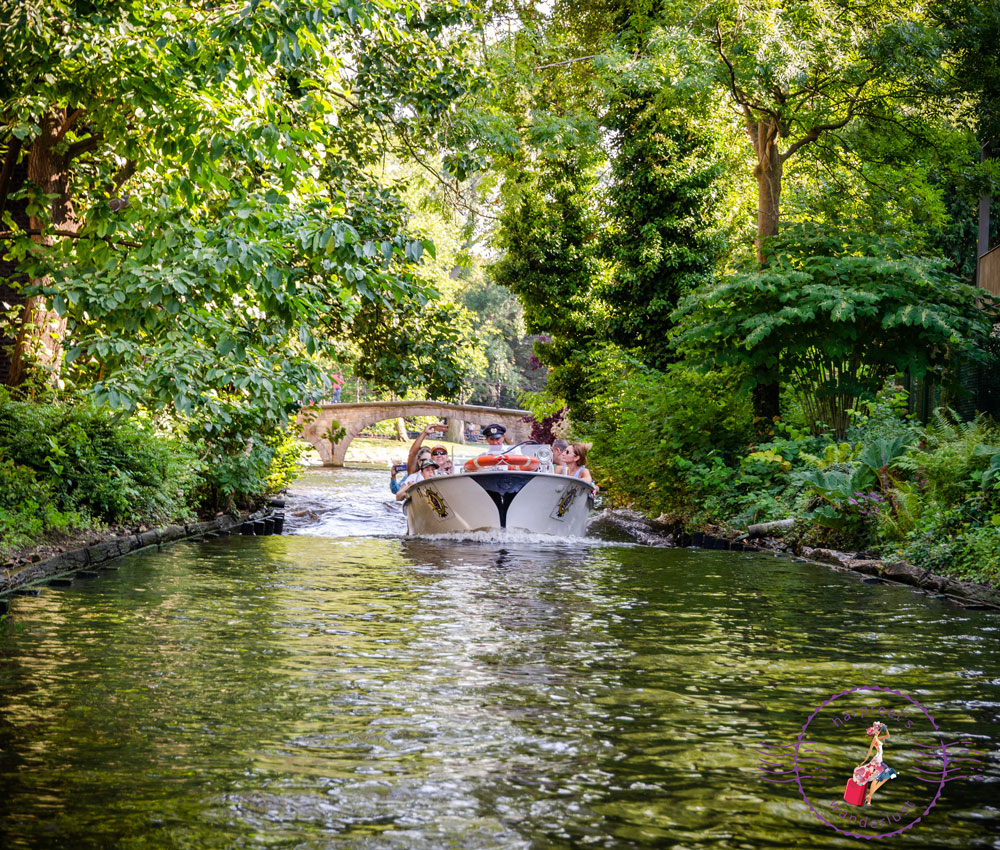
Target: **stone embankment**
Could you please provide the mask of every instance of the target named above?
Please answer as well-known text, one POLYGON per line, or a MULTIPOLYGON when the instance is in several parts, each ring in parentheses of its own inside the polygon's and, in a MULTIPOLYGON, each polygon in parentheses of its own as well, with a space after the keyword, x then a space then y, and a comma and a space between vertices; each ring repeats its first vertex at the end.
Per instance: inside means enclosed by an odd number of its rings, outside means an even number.
POLYGON ((272 500, 267 508, 250 514, 235 516, 226 514, 207 521, 169 526, 138 533, 113 536, 91 545, 42 559, 37 556, 35 560, 25 564, 5 564, 0 567, 0 596, 43 583, 66 583, 75 577, 88 578, 97 576, 100 570, 117 568, 115 561, 123 556, 160 549, 169 544, 186 540, 195 540, 234 534, 259 535, 282 533, 284 524, 283 500, 272 500))
POLYGON ((776 536, 766 536, 770 533, 777 534, 792 527, 793 522, 785 520, 751 527, 748 533, 718 531, 717 535, 705 532, 687 533, 678 531, 676 527, 646 518, 637 512, 625 510, 608 510, 596 521, 623 529, 639 543, 652 546, 714 549, 741 552, 769 552, 860 574, 866 583, 904 584, 971 609, 1000 609, 1000 590, 986 585, 964 581, 937 574, 905 562, 880 560, 861 553, 847 553, 823 548, 793 547, 776 536))

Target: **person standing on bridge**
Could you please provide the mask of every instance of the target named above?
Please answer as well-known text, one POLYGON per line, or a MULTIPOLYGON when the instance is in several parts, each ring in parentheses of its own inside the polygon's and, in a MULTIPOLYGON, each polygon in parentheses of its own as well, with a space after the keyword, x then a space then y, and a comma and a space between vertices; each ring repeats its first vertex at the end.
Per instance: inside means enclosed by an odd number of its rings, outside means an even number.
POLYGON ((418 456, 425 438, 432 433, 438 434, 439 436, 447 430, 447 426, 443 424, 438 423, 426 426, 411 446, 407 460, 407 472, 411 475, 419 469, 418 456))
POLYGON ((344 380, 341 372, 339 370, 331 376, 332 393, 331 398, 332 403, 340 403, 342 389, 344 385, 344 380))

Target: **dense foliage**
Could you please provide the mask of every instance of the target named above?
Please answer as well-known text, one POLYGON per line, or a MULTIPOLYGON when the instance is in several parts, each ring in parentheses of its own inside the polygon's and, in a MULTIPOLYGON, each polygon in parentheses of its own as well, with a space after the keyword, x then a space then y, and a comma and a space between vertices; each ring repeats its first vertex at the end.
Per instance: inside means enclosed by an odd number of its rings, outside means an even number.
POLYGON ((619 363, 618 377, 609 380, 595 421, 576 424, 577 431, 594 441, 592 466, 613 502, 634 506, 667 523, 688 528, 743 529, 753 523, 792 517, 800 520, 788 542, 907 559, 937 571, 1000 585, 1000 428, 983 419, 964 424, 943 410, 925 427, 905 415, 905 395, 891 388, 853 417, 845 440, 829 434, 816 436, 800 421, 779 422, 766 442, 754 443, 749 398, 738 392, 740 378, 732 373, 701 373, 674 366, 661 376, 635 363, 619 363))
POLYGON ((670 338, 674 323, 672 315, 681 299, 708 279, 722 247, 713 230, 712 210, 719 201, 716 185, 722 168, 718 158, 714 157, 711 131, 699 122, 683 122, 680 111, 658 92, 622 90, 609 107, 606 122, 615 146, 607 199, 608 228, 603 239, 603 250, 615 273, 595 285, 595 294, 607 307, 605 336, 613 343, 630 350, 650 366, 662 369, 676 358, 670 338))
POLYGON ((0 544, 6 549, 29 543, 49 531, 65 532, 92 522, 122 524, 171 519, 188 515, 194 507, 199 463, 184 441, 157 434, 151 424, 86 403, 51 402, 44 405, 15 401, 0 389, 0 544))
MULTIPOLYGON (((472 19, 461 2, 278 2, 234 4, 0 0, 0 210, 4 232, 3 285, 17 300, 0 311, 0 337, 10 361, 9 381, 22 399, 35 397, 41 420, 56 410, 49 387, 75 388, 112 411, 123 432, 165 415, 180 455, 197 457, 197 494, 184 501, 185 509, 227 507, 276 486, 274 468, 286 466, 283 434, 309 392, 323 392, 345 346, 361 350, 364 377, 392 390, 420 386, 437 395, 457 395, 461 363, 452 343, 463 327, 446 319, 413 329, 411 319, 436 292, 422 271, 435 246, 413 223, 399 184, 375 167, 396 149, 415 157, 433 141, 456 98, 477 84, 460 32, 472 19)), ((57 489, 41 502, 101 522, 123 522, 115 503, 84 505, 57 489)), ((93 418, 74 425, 75 442, 99 441, 104 413, 94 407, 93 418)), ((4 461, 25 487, 38 463, 20 455, 4 461)), ((68 455, 62 474, 73 481, 88 462, 79 452, 68 455)), ((148 474, 170 490, 170 472, 151 462, 148 474)), ((157 513, 139 498, 137 513, 157 513)), ((132 480, 127 456, 119 475, 132 480)))
MULTIPOLYGON (((966 442, 908 418, 902 378, 942 386, 951 400, 969 397, 960 384, 976 373, 996 381, 990 334, 995 308, 970 286, 976 263, 976 208, 980 194, 997 186, 994 52, 983 47, 1000 23, 996 2, 913 6, 889 0, 850 10, 835 2, 738 4, 670 2, 652 6, 625 1, 597 17, 576 16, 577 3, 556 3, 549 14, 508 6, 495 13, 507 28, 492 49, 493 73, 508 85, 483 110, 507 131, 490 135, 503 205, 494 241, 501 254, 494 273, 522 297, 529 325, 550 336, 535 349, 551 370, 547 390, 536 399, 537 416, 568 404, 574 432, 595 442, 591 460, 611 498, 684 525, 743 527, 758 520, 799 517, 798 539, 910 557, 943 569, 949 556, 971 576, 975 557, 998 562, 990 424, 984 419, 966 442)), ((977 575, 997 580, 994 568, 982 565, 977 575)))
POLYGON ((84 397, 45 398, 45 403, 14 399, 0 388, 0 555, 49 537, 95 527, 151 525, 188 520, 199 512, 213 512, 233 506, 250 507, 261 494, 279 490, 292 480, 302 447, 282 430, 264 439, 254 439, 239 456, 217 456, 217 447, 209 441, 192 441, 171 419, 154 420, 111 411, 84 397))
POLYGON ((682 324, 674 342, 695 364, 740 366, 755 384, 787 380, 800 395, 814 433, 829 426, 842 438, 850 421, 848 415, 863 398, 871 398, 892 374, 907 372, 916 377, 943 379, 946 368, 960 358, 985 359, 983 348, 992 328, 988 306, 982 294, 943 271, 945 261, 911 256, 896 242, 854 233, 831 233, 822 228, 800 226, 770 240, 764 250, 767 261, 764 270, 724 278, 691 294, 676 313, 682 324))

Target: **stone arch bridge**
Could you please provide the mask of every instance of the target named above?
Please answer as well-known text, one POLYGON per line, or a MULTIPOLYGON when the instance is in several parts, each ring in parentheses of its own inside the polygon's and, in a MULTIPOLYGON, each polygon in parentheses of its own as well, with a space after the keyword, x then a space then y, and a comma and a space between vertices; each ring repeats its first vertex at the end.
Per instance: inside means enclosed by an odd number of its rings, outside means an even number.
POLYGON ((393 402, 369 402, 314 405, 303 410, 298 419, 302 438, 316 448, 326 466, 343 466, 349 444, 367 427, 380 421, 402 417, 432 416, 459 420, 475 424, 478 428, 495 422, 506 427, 508 441, 517 442, 530 438, 531 424, 522 420, 530 411, 430 401, 397 401, 393 402), (346 434, 334 444, 330 440, 328 434, 342 427, 346 434))

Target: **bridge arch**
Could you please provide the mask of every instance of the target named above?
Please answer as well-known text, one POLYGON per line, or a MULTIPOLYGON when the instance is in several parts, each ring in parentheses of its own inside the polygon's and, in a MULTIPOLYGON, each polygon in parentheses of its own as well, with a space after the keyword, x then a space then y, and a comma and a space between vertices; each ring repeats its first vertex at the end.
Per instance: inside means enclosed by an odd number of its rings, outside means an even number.
POLYGON ((343 466, 349 444, 367 427, 380 421, 402 417, 431 416, 458 418, 481 426, 495 422, 506 426, 508 439, 517 442, 530 438, 531 424, 521 420, 530 415, 530 411, 431 401, 399 401, 395 402, 364 402, 315 405, 304 410, 297 418, 302 438, 316 448, 325 466, 343 466), (327 435, 335 423, 346 432, 342 439, 332 444, 327 435))

